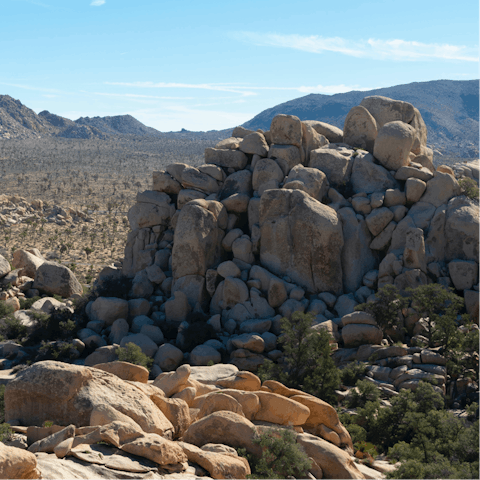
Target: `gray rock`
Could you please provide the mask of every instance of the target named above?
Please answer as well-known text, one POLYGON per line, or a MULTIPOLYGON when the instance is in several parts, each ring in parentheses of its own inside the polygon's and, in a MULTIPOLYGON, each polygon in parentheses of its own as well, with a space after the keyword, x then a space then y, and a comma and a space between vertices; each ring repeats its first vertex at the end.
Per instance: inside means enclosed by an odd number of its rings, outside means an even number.
POLYGON ((154 357, 158 349, 158 347, 156 343, 144 334, 139 333, 137 334, 130 335, 123 337, 120 343, 120 347, 125 347, 129 343, 133 343, 141 348, 142 352, 149 357, 154 357))
POLYGON ((33 288, 43 291, 50 294, 56 294, 66 298, 70 297, 75 294, 79 295, 83 295, 83 288, 76 278, 72 271, 63 265, 53 262, 45 261, 37 270, 34 283, 33 288))

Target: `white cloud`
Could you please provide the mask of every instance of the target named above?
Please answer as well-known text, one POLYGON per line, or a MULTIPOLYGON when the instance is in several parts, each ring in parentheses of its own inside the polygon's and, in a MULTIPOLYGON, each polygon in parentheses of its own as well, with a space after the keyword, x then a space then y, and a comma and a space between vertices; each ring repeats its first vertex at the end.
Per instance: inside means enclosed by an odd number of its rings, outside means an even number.
POLYGON ((236 32, 231 34, 235 39, 244 41, 260 46, 268 46, 293 49, 320 54, 326 52, 334 52, 359 58, 369 58, 383 60, 409 61, 430 60, 453 60, 469 62, 479 62, 478 53, 476 48, 459 45, 455 45, 409 41, 398 39, 387 40, 371 38, 367 40, 360 40, 356 41, 338 37, 307 36, 294 34, 285 34, 246 32, 236 32))
MULTIPOLYGON (((258 95, 257 91, 295 91, 301 93, 318 93, 329 94, 342 93, 354 90, 369 90, 373 87, 360 87, 357 85, 347 85, 341 84, 337 85, 297 86, 290 87, 266 86, 259 86, 239 84, 192 84, 176 83, 158 82, 158 83, 146 81, 147 82, 103 82, 107 85, 135 88, 150 88, 173 89, 196 89, 234 93, 246 97, 258 95)), ((132 95, 130 94, 121 94, 124 95, 132 95)))
POLYGON ((92 6, 101 6, 105 4, 106 2, 106 0, 94 0, 89 4, 92 6))

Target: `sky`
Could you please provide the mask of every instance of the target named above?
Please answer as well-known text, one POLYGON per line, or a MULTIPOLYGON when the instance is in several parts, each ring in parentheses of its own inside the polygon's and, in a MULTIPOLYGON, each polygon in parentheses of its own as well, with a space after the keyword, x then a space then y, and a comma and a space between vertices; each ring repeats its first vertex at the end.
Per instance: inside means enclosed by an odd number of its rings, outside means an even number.
POLYGON ((162 131, 226 129, 241 124, 268 108, 311 93, 332 94, 441 79, 466 80, 479 78, 479 0, 462 0, 457 4, 443 0, 369 0, 313 0, 245 0, 231 3, 224 0, 0 0, 0 94, 10 95, 38 113, 43 110, 75 120, 83 116, 108 116, 130 114, 146 125, 162 131))

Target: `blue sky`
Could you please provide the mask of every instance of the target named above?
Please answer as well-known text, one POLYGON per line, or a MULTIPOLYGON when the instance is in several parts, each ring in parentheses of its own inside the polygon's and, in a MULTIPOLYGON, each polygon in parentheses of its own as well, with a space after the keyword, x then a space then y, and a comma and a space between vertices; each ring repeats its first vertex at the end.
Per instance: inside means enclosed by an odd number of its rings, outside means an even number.
POLYGON ((243 123, 266 108, 312 93, 330 94, 439 79, 464 80, 478 78, 479 0, 462 0, 457 4, 441 0, 369 0, 341 1, 245 0, 241 2, 162 0, 0 0, 0 93, 12 96, 37 112, 45 110, 73 119, 80 117, 130 114, 147 125, 163 131, 224 129, 243 123))

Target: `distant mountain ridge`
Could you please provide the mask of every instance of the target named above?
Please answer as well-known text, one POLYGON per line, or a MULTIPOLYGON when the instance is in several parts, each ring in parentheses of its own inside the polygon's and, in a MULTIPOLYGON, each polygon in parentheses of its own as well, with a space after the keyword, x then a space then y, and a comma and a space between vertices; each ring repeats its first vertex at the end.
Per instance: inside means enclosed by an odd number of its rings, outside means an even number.
MULTIPOLYGON (((380 95, 411 103, 420 110, 428 129, 428 145, 445 155, 468 158, 479 157, 479 80, 460 81, 438 80, 439 81, 420 82, 366 91, 354 91, 333 95, 312 94, 292 100, 263 111, 242 125, 253 130, 260 129, 269 130, 272 118, 279 113, 295 115, 302 120, 319 120, 343 128, 345 117, 351 108, 359 104, 365 96, 380 95)), ((106 139, 117 136, 151 137, 193 140, 197 139, 217 141, 231 135, 232 129, 204 132, 194 132, 183 129, 179 132, 161 132, 145 125, 130 115, 98 117, 82 117, 74 121, 43 110, 38 115, 19 101, 7 95, 0 95, 0 139, 19 138, 55 137, 81 139, 106 139)))
POLYGON ((319 120, 343 128, 345 117, 351 108, 359 104, 364 97, 375 95, 385 96, 393 99, 406 101, 414 105, 421 112, 428 130, 428 144, 444 154, 466 157, 478 157, 479 151, 479 80, 460 81, 446 80, 419 82, 367 91, 355 91, 332 95, 312 94, 283 103, 262 112, 242 125, 251 130, 261 129, 268 130, 274 116, 281 113, 298 116, 302 120, 319 120))
POLYGON ((182 139, 220 140, 230 135, 233 129, 203 132, 194 132, 183 129, 179 132, 161 132, 151 127, 146 126, 131 115, 124 115, 100 117, 82 117, 74 121, 49 112, 45 110, 37 114, 19 101, 7 95, 0 95, 0 139, 21 138, 56 137, 82 139, 89 139, 93 138, 104 139, 119 135, 123 136, 127 135, 147 137, 164 137, 182 139))

